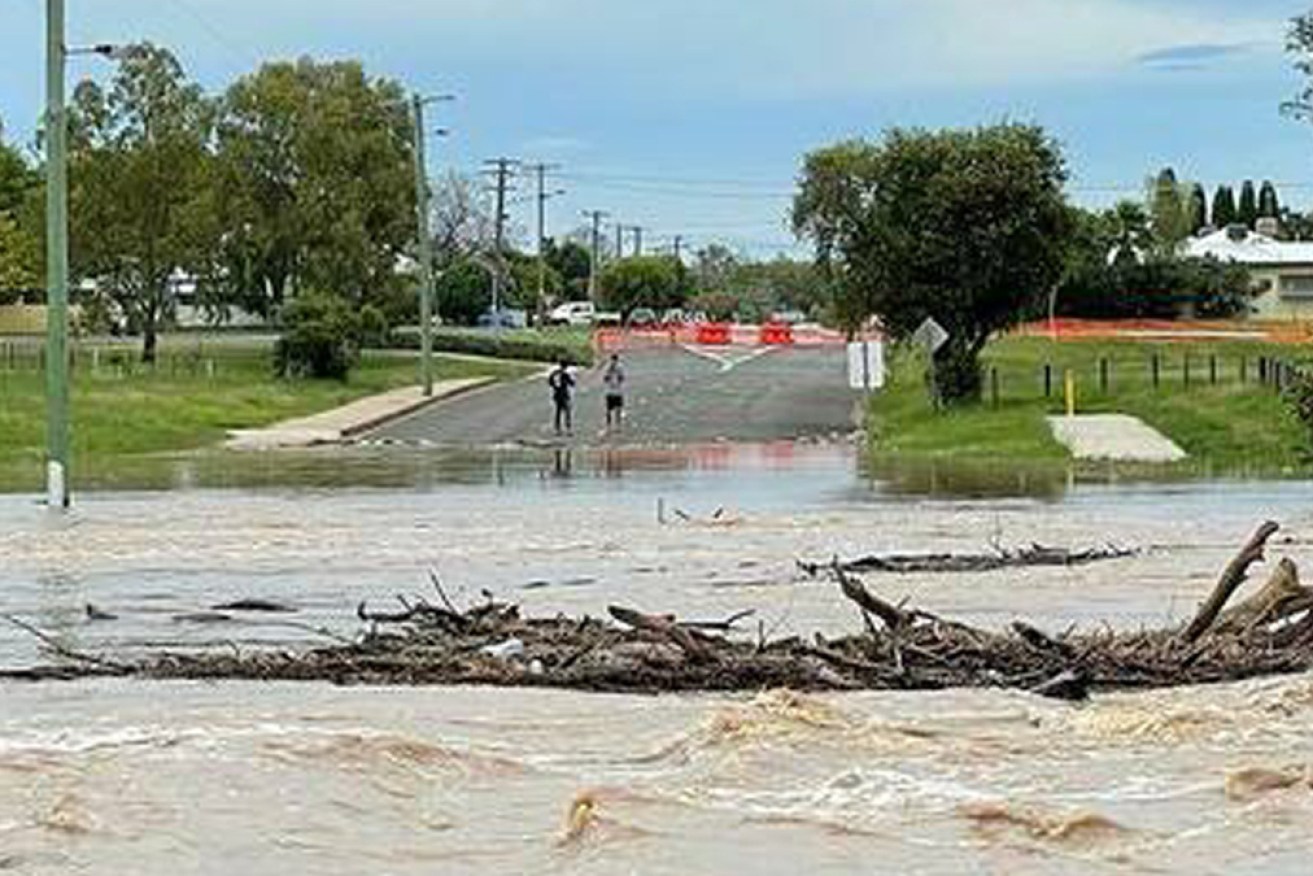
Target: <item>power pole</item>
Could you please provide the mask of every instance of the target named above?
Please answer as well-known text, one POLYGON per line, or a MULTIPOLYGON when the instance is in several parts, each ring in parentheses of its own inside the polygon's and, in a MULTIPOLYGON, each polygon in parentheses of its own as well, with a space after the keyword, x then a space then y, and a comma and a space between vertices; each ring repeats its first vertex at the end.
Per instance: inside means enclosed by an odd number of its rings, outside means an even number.
POLYGON ((425 151, 424 98, 417 94, 412 99, 415 134, 414 151, 418 242, 417 251, 420 275, 420 307, 421 365, 423 394, 426 398, 432 395, 433 385, 432 350, 433 346, 432 327, 432 303, 434 290, 432 241, 429 231, 429 187, 426 168, 425 151))
POLYGON ((546 306, 546 274, 545 249, 546 238, 545 231, 545 205, 550 198, 563 193, 559 190, 548 193, 546 189, 546 175, 549 171, 557 169, 560 165, 548 164, 540 162, 528 166, 536 174, 537 190, 537 280, 538 321, 541 326, 545 316, 546 306))
POLYGON ((626 226, 618 222, 615 224, 615 258, 618 260, 623 258, 623 237, 626 226))
POLYGON ((67 336, 68 317, 67 115, 65 101, 65 73, 66 61, 64 0, 47 0, 46 90, 47 300, 46 377, 47 409, 47 466, 46 479, 48 508, 61 509, 69 507, 69 401, 67 336))
POLYGON ((504 228, 506 216, 505 209, 505 197, 509 179, 517 162, 503 157, 483 162, 491 168, 487 172, 495 177, 495 218, 494 269, 492 296, 492 308, 494 327, 499 328, 501 323, 500 317, 502 285, 504 278, 504 228))
POLYGON ((590 301, 596 302, 597 289, 598 266, 600 251, 600 243, 601 221, 608 215, 604 210, 584 211, 583 215, 591 220, 591 254, 588 287, 588 296, 590 301))

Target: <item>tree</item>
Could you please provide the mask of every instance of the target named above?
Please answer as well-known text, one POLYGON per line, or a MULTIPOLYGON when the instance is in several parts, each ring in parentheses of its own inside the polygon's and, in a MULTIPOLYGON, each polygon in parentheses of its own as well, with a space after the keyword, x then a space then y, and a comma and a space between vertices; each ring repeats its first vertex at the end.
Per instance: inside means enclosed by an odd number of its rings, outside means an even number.
POLYGON ((435 286, 437 311, 445 321, 460 325, 473 325, 481 314, 489 309, 491 302, 491 265, 485 261, 482 265, 475 257, 463 257, 444 266, 438 273, 435 286))
POLYGON ((1245 180, 1242 185, 1237 208, 1236 221, 1252 229, 1259 215, 1256 193, 1252 180, 1245 180))
POLYGON ((1203 187, 1198 183, 1193 183, 1190 189, 1188 208, 1190 217, 1189 226, 1191 234, 1197 234, 1208 225, 1208 203, 1206 194, 1203 187))
POLYGON ((1102 257, 1105 262, 1139 262, 1154 248, 1149 216, 1142 204, 1129 200, 1121 200, 1101 216, 1102 222, 1109 234, 1102 257))
POLYGON ((34 289, 39 284, 42 267, 37 237, 24 225, 25 212, 39 184, 39 178, 17 150, 3 140, 3 125, 0 123, 0 304, 9 302, 34 289))
POLYGON ((431 194, 430 230, 433 237, 435 260, 441 265, 470 254, 491 249, 495 235, 495 209, 479 181, 452 170, 436 181, 431 194))
POLYGON ((650 307, 658 310, 680 306, 687 300, 690 290, 685 268, 672 256, 634 256, 613 262, 605 268, 599 279, 599 304, 603 309, 619 311, 624 318, 637 307, 650 307))
POLYGON ((357 61, 319 63, 304 57, 296 62, 269 63, 233 84, 222 98, 217 129, 217 206, 224 228, 219 272, 228 295, 259 314, 272 314, 299 285, 339 296, 355 305, 379 298, 399 282, 397 263, 415 242, 413 157, 413 127, 404 90, 394 81, 368 78, 357 61))
POLYGON ((1165 168, 1150 182, 1148 199, 1150 219, 1154 248, 1157 254, 1169 255, 1175 252, 1181 243, 1191 234, 1193 218, 1190 207, 1188 189, 1178 181, 1174 171, 1170 168, 1165 168))
POLYGON ((0 121, 0 213, 15 216, 26 202, 31 191, 40 184, 39 176, 28 164, 18 149, 4 141, 4 124, 0 121))
POLYGON ((571 239, 560 240, 550 238, 545 242, 544 257, 548 266, 560 279, 560 292, 570 300, 581 300, 587 297, 591 258, 588 248, 571 239))
POLYGON ((111 299, 125 315, 131 329, 143 334, 142 361, 154 362, 158 332, 176 305, 175 287, 179 274, 199 272, 211 248, 213 229, 207 195, 207 143, 211 122, 211 106, 197 86, 189 81, 179 61, 167 50, 144 42, 125 49, 108 91, 86 80, 75 91, 70 128, 70 255, 75 275, 93 279, 99 294, 111 299))
POLYGON ((39 284, 39 256, 37 243, 33 236, 29 234, 11 217, 0 211, 0 304, 12 303, 39 284))
POLYGON ((1224 185, 1219 185, 1215 192, 1212 204, 1211 217, 1211 223, 1215 228, 1224 229, 1237 222, 1237 210, 1234 195, 1231 187, 1224 185))
POLYGON ((1259 190, 1258 207, 1258 214, 1260 218, 1281 218, 1281 208, 1277 192, 1271 180, 1264 180, 1259 190))
POLYGON ((907 338, 929 316, 948 330, 949 339, 934 355, 934 380, 938 397, 949 404, 979 398, 981 383, 978 356, 992 334, 1011 327, 1035 311, 1061 277, 1071 218, 1061 190, 1067 176, 1060 148, 1039 126, 1006 124, 969 130, 892 130, 880 142, 850 141, 813 152, 805 157, 800 191, 795 198, 792 218, 795 231, 815 244, 818 261, 836 281, 840 316, 851 331, 875 315, 895 338, 907 338))

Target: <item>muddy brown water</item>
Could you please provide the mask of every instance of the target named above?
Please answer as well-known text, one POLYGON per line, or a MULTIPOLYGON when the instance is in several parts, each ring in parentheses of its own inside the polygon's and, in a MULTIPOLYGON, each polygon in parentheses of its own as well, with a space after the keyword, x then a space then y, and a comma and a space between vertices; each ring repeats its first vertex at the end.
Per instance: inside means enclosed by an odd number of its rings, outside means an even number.
MULTIPOLYGON (((1101 696, 1077 708, 1000 690, 807 696, 781 692, 643 698, 516 690, 110 682, 0 686, 0 871, 27 873, 637 873, 1076 872, 1305 873, 1313 839, 1313 678, 1301 676, 1203 688, 1101 696)), ((27 496, 0 497, 0 604, 81 648, 126 652, 159 646, 303 645, 309 635, 269 617, 198 623, 177 618, 232 598, 261 597, 295 604, 297 622, 351 633, 353 605, 426 590, 427 568, 437 568, 455 599, 477 599, 484 587, 535 612, 600 612, 609 601, 710 619, 751 607, 773 633, 850 630, 858 621, 827 584, 799 577, 793 560, 885 550, 948 550, 1035 541, 1072 547, 1107 542, 1144 548, 1139 556, 1080 568, 871 578, 880 593, 990 626, 1023 616, 1053 630, 1076 624, 1159 625, 1190 610, 1258 519, 1273 516, 1285 525, 1272 554, 1313 560, 1313 495, 1304 483, 1078 484, 1060 496, 961 499, 909 496, 863 479, 846 451, 752 448, 700 459, 617 466, 575 460, 565 473, 550 456, 438 477, 427 462, 383 485, 350 487, 343 462, 329 485, 291 483, 86 494, 70 516, 53 520, 27 496), (87 601, 118 616, 113 622, 86 619, 87 601)), ((0 630, 0 665, 22 665, 40 658, 29 636, 0 630)))

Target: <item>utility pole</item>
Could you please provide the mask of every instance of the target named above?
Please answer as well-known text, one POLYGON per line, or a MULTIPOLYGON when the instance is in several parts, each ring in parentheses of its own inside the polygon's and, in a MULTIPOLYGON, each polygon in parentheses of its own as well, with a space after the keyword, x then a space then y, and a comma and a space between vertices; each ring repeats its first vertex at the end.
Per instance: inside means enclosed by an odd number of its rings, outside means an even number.
POLYGON ((602 219, 608 215, 604 210, 584 211, 583 215, 591 220, 591 251, 590 268, 588 284, 588 296, 590 301, 596 302, 597 290, 598 265, 600 250, 600 235, 602 219))
POLYGON ((528 166, 535 173, 537 186, 536 198, 537 202, 537 284, 538 324, 542 324, 546 314, 546 272, 545 249, 546 238, 545 231, 545 205, 550 198, 565 193, 561 189, 549 193, 546 189, 546 175, 549 171, 557 169, 560 165, 548 164, 540 162, 528 166))
POLYGON ((454 100, 454 95, 423 96, 416 94, 411 97, 414 129, 413 155, 416 192, 417 248, 420 276, 420 303, 421 371, 424 397, 431 397, 433 388, 433 336, 432 332, 434 287, 432 240, 429 227, 430 191, 427 171, 424 108, 429 103, 454 100))
POLYGON ((46 381, 47 405, 47 468, 46 479, 48 508, 61 509, 69 507, 69 400, 67 340, 68 311, 67 118, 65 99, 65 73, 66 61, 64 0, 47 0, 46 93, 47 298, 46 381))
POLYGON ((433 390, 432 350, 433 346, 432 325, 432 303, 434 290, 432 241, 429 230, 429 187, 426 168, 425 151, 424 99, 416 93, 412 98, 415 133, 414 151, 418 242, 417 249, 420 277, 420 308, 421 364, 423 395, 430 398, 433 390))
POLYGON ((503 157, 483 162, 491 169, 487 172, 495 177, 495 214, 494 271, 492 295, 493 326, 499 329, 501 325, 500 312, 501 308, 502 288, 505 273, 503 257, 504 249, 505 199, 509 178, 518 162, 513 159, 503 157))
POLYGON ((623 258, 623 237, 626 226, 618 222, 615 224, 615 258, 618 260, 623 258))

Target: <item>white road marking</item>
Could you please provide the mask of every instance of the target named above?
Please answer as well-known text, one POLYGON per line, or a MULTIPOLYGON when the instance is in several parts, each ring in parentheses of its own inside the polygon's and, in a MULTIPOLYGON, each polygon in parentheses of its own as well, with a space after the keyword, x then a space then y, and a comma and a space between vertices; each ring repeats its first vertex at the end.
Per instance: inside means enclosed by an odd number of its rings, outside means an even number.
POLYGON ((746 354, 735 358, 722 355, 714 350, 687 344, 680 344, 681 348, 687 352, 716 362, 720 364, 720 369, 722 373, 730 371, 739 365, 749 362, 772 351, 774 347, 766 346, 755 348, 746 354))

